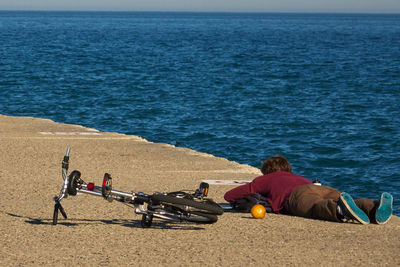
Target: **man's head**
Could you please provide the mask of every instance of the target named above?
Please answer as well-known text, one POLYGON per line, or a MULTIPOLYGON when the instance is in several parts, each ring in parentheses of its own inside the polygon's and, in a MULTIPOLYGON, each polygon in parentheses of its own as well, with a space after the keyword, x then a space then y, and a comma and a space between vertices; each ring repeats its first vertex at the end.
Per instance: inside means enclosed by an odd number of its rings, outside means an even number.
POLYGON ((261 172, 265 175, 270 173, 277 172, 281 171, 292 172, 292 169, 287 159, 280 155, 275 155, 275 156, 268 158, 266 161, 262 162, 261 172))

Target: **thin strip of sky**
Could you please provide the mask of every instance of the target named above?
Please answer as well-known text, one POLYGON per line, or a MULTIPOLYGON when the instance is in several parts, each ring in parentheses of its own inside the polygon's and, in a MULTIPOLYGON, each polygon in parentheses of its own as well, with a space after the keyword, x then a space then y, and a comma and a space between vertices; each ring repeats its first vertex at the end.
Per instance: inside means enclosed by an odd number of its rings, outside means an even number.
POLYGON ((75 11, 79 10, 86 11, 188 11, 243 12, 324 12, 357 13, 400 13, 400 0, 318 0, 145 0, 59 0, 2 0, 0 4, 0 10, 70 10, 75 11))

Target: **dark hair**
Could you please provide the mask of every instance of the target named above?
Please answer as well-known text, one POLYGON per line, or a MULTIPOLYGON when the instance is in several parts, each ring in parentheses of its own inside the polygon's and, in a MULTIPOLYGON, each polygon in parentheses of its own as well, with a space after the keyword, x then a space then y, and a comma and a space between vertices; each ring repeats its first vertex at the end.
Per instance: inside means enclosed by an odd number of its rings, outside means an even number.
POLYGON ((292 172, 292 168, 291 168, 290 164, 286 158, 280 155, 275 155, 275 156, 268 158, 266 161, 262 162, 261 172, 265 175, 270 173, 277 172, 281 171, 292 172))

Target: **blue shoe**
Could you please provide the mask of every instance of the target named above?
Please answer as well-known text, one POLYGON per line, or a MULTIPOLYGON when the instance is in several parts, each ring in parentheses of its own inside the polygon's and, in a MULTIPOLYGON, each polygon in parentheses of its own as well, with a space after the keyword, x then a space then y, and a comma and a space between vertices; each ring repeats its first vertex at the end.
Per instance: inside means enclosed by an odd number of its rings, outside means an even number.
POLYGON ((369 224, 370 222, 369 218, 365 212, 364 212, 359 208, 357 206, 352 198, 349 194, 343 192, 340 195, 338 203, 339 206, 343 216, 345 220, 354 220, 361 223, 362 224, 369 224))
POLYGON ((382 193, 380 201, 379 206, 376 212, 375 217, 377 224, 384 224, 390 219, 392 215, 392 211, 393 199, 392 195, 386 192, 382 193))

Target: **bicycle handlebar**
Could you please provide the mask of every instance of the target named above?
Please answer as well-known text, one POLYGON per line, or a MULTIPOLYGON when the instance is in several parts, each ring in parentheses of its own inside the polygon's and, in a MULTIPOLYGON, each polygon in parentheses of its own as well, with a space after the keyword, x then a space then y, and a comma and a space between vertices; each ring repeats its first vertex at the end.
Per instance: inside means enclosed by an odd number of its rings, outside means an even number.
POLYGON ((66 169, 64 170, 68 171, 69 165, 69 159, 70 147, 67 147, 65 155, 62 162, 62 169, 66 169))
POLYGON ((61 200, 62 199, 67 197, 68 196, 67 187, 68 189, 69 178, 67 173, 69 166, 69 159, 70 147, 67 147, 65 155, 62 162, 62 174, 64 181, 62 186, 60 195, 56 198, 56 202, 60 202, 61 200))

